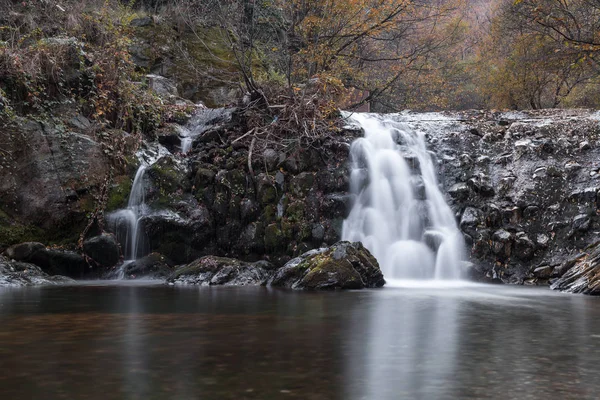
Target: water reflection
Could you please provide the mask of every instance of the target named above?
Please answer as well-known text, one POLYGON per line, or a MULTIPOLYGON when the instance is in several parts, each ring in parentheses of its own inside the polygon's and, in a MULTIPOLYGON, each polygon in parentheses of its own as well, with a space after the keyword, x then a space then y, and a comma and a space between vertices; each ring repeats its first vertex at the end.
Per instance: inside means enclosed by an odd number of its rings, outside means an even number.
POLYGON ((0 291, 0 398, 89 399, 277 399, 281 398, 322 399, 580 399, 593 399, 600 389, 595 372, 600 361, 600 299, 580 296, 566 296, 542 290, 500 287, 426 288, 401 288, 345 293, 301 293, 259 288, 197 288, 80 286, 76 287, 0 291))

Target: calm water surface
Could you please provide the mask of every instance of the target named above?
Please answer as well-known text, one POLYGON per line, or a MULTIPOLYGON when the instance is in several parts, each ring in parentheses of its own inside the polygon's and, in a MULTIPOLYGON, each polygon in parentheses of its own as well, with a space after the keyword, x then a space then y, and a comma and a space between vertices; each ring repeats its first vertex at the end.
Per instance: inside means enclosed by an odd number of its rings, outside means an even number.
POLYGON ((600 392, 600 298, 559 294, 543 289, 496 286, 475 286, 459 288, 398 288, 338 293, 313 293, 284 291, 265 288, 181 288, 143 284, 124 286, 111 282, 63 287, 0 289, 0 399, 454 399, 597 399, 600 392))

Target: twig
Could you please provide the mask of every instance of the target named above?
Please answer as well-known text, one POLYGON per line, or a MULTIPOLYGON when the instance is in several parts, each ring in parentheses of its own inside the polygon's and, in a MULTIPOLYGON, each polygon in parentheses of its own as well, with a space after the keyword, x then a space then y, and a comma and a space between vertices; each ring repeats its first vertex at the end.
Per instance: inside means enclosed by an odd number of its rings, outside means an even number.
POLYGON ((249 135, 253 133, 256 129, 257 128, 252 128, 251 130, 247 132, 243 135, 236 139, 231 142, 231 144, 235 143, 239 141, 249 135))
POLYGON ((252 155, 254 146, 256 142, 256 136, 254 136, 251 142, 248 154, 248 169, 252 178, 253 182, 255 177, 252 165, 252 155))

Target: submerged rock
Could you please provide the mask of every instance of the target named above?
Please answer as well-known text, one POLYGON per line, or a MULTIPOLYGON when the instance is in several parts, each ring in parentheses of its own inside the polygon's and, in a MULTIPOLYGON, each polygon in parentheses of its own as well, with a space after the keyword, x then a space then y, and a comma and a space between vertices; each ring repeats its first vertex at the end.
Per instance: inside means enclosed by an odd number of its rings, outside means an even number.
POLYGON ((211 256, 206 256, 192 262, 192 263, 176 268, 171 275, 167 278, 167 282, 172 284, 193 285, 201 285, 205 286, 212 285, 237 286, 256 286, 263 285, 273 274, 274 266, 266 261, 260 261, 252 263, 230 258, 211 256))
POLYGON ((32 264, 10 260, 4 256, 0 256, 0 287, 13 287, 37 285, 49 285, 73 283, 75 281, 63 276, 51 276, 42 271, 40 267, 32 264))
POLYGON ((290 261, 276 273, 269 283, 272 286, 276 286, 297 289, 356 289, 382 287, 385 281, 377 261, 367 249, 360 243, 352 243, 343 241, 337 243, 330 247, 312 250, 290 261))
POLYGON ((551 289, 572 293, 579 293, 591 295, 600 295, 600 242, 598 242, 588 248, 588 251, 575 257, 570 264, 573 264, 562 276, 552 284, 551 289))

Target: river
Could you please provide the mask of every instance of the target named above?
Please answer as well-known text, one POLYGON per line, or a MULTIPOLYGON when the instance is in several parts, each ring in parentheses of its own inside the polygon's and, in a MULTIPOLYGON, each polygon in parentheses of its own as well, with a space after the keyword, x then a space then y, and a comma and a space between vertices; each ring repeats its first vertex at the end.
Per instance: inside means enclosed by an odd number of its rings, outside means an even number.
POLYGON ((0 398, 9 399, 409 399, 596 399, 600 389, 597 370, 600 363, 600 298, 554 293, 547 289, 503 286, 412 287, 343 292, 299 292, 261 288, 172 287, 148 282, 117 284, 113 281, 84 283, 68 286, 0 290, 0 398))

